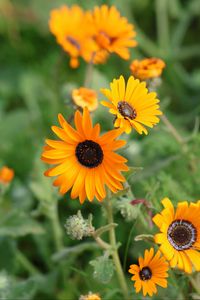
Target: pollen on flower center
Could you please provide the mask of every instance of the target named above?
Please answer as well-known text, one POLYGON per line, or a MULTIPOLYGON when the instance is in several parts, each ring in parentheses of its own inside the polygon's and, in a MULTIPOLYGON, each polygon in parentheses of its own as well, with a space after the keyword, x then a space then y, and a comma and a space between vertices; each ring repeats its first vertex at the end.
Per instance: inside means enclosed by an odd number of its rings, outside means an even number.
POLYGON ((77 48, 77 50, 80 50, 80 44, 76 41, 77 40, 70 36, 67 36, 68 43, 69 41, 73 46, 77 48))
POLYGON ((184 250, 190 249, 195 242, 196 242, 197 236, 197 231, 193 224, 188 221, 184 220, 175 220, 169 225, 167 236, 169 241, 174 248, 179 251, 184 250))
POLYGON ((128 102, 124 101, 120 101, 119 103, 118 101, 118 107, 117 105, 118 110, 123 117, 128 118, 132 120, 136 118, 137 114, 136 111, 128 102))
POLYGON ((92 168, 96 167, 102 163, 103 157, 103 153, 102 149, 99 144, 91 140, 85 140, 85 141, 78 144, 75 151, 76 156, 79 162, 84 166, 89 167, 87 168, 92 168))
POLYGON ((149 267, 143 267, 141 271, 139 273, 140 279, 144 281, 147 280, 151 279, 152 275, 152 272, 149 267))

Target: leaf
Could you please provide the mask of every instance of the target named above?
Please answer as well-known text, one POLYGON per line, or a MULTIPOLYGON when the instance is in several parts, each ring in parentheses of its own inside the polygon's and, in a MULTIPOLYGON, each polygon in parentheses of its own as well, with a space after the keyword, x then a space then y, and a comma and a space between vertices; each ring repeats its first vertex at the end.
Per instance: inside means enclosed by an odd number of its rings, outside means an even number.
POLYGON ((101 256, 94 260, 90 261, 90 264, 94 267, 94 271, 93 275, 95 279, 96 279, 100 282, 106 284, 110 281, 113 275, 114 269, 113 261, 110 259, 105 255, 103 256, 101 256))
POLYGON ((23 236, 29 234, 40 234, 44 233, 44 230, 40 224, 35 220, 28 215, 22 212, 18 212, 17 210, 13 210, 4 217, 1 217, 0 226, 0 235, 15 237, 23 236))
POLYGON ((32 300, 37 290, 37 285, 35 281, 31 278, 27 280, 19 282, 10 277, 6 272, 1 272, 0 275, 0 299, 7 300, 15 299, 26 300, 32 300))
POLYGON ((141 167, 131 167, 130 165, 129 170, 130 171, 126 172, 125 176, 127 180, 129 179, 138 172, 142 171, 144 169, 141 167))
POLYGON ((6 237, 0 237, 0 254, 1 252, 0 259, 0 268, 1 270, 14 271, 16 259, 16 243, 13 239, 6 237))
POLYGON ((134 240, 137 241, 144 241, 142 240, 150 242, 154 242, 154 240, 153 235, 149 234, 139 234, 141 235, 137 235, 134 240))

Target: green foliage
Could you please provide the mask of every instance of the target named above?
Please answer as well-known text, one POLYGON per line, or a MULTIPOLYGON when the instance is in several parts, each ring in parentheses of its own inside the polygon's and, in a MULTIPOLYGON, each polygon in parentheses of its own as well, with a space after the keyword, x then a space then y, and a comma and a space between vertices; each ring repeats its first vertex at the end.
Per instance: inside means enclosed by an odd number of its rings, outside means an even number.
POLYGON ((19 237, 22 236, 29 234, 39 234, 44 233, 44 230, 42 226, 32 218, 26 214, 25 213, 14 210, 7 214, 3 217, 4 216, 1 216, 0 227, 0 235, 3 236, 19 237))
POLYGON ((0 298, 6 300, 13 299, 32 300, 36 292, 36 284, 33 279, 29 279, 21 282, 20 283, 15 280, 7 275, 7 273, 1 271, 0 276, 0 298))
MULTIPOLYGON (((136 27, 138 47, 131 50, 131 59, 154 56, 165 60, 166 66, 158 93, 162 110, 172 123, 183 139, 183 144, 177 142, 162 121, 158 126, 150 130, 148 136, 138 136, 135 131, 128 136, 122 136, 128 143, 120 152, 127 157, 129 166, 133 166, 126 175, 129 184, 124 191, 118 193, 118 199, 112 199, 115 210, 115 216, 117 239, 121 244, 119 250, 130 292, 130 299, 143 299, 142 294, 136 295, 127 270, 130 264, 135 263, 146 247, 152 246, 151 235, 156 231, 155 227, 149 226, 149 211, 153 214, 161 209, 160 200, 166 196, 170 197, 175 205, 180 200, 195 201, 200 198, 200 137, 198 125, 200 114, 199 96, 200 92, 200 48, 199 39, 200 23, 199 19, 200 1, 168 0, 137 0, 79 1, 1 0, 0 5, 0 34, 1 40, 0 63, 0 166, 7 165, 15 170, 15 177, 11 185, 0 190, 0 299, 44 300, 74 300, 90 291, 99 292, 104 300, 122 300, 121 291, 119 287, 111 257, 104 255, 97 244, 89 237, 84 241, 78 242, 70 239, 65 233, 64 225, 69 215, 75 215, 80 208, 83 216, 93 213, 93 223, 96 229, 105 225, 105 220, 99 203, 85 203, 82 207, 77 200, 72 201, 67 193, 63 198, 52 185, 52 180, 42 175, 47 168, 40 158, 45 138, 51 138, 50 125, 57 125, 57 114, 61 111, 66 118, 70 118, 75 109, 70 97, 72 89, 83 85, 87 66, 83 61, 77 70, 70 69, 68 56, 62 51, 49 31, 48 22, 50 10, 64 4, 70 5, 76 3, 87 9, 103 3, 116 6, 136 27), (146 199, 150 210, 140 204, 132 206, 129 202, 134 199, 146 199)), ((198 274, 194 275, 192 285, 182 273, 172 272, 169 277, 169 285, 167 289, 159 289, 159 294, 152 299, 199 299, 200 278, 198 274)), ((105 99, 98 89, 108 88, 111 80, 122 74, 127 78, 130 74, 129 66, 130 62, 125 61, 112 54, 107 63, 101 66, 95 66, 90 85, 98 92, 99 100, 105 99)), ((113 128, 113 120, 106 108, 100 106, 93 114, 93 123, 100 122, 102 131, 113 128)), ((107 242, 107 231, 102 234, 107 242)))
POLYGON ((90 263, 94 268, 94 270, 93 275, 95 279, 104 284, 108 284, 112 277, 114 272, 114 267, 113 262, 105 253, 105 255, 98 257, 94 260, 90 261, 90 263))

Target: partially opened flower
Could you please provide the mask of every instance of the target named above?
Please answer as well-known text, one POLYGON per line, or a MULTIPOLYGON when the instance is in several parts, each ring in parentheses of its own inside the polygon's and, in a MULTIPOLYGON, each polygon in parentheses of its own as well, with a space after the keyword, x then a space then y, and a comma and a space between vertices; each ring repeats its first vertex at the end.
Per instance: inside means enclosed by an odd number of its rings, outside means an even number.
POLYGON ((154 255, 154 249, 152 248, 149 250, 145 250, 144 258, 140 257, 139 258, 139 262, 138 266, 137 264, 130 265, 129 273, 134 274, 131 278, 131 280, 135 281, 134 287, 135 287, 137 294, 142 288, 143 294, 145 297, 147 294, 151 296, 155 293, 157 293, 157 289, 156 285, 158 285, 164 288, 168 287, 167 286, 167 282, 166 277, 168 277, 167 270, 168 272, 168 264, 165 259, 161 255, 160 251, 159 251, 154 255))
POLYGON ((145 80, 150 79, 161 76, 162 73, 164 68, 165 68, 165 64, 164 61, 158 58, 145 58, 147 59, 137 60, 133 60, 130 66, 131 71, 134 76, 135 77, 141 80, 145 80))
POLYGON ((49 23, 50 30, 55 36, 57 41, 62 47, 71 57, 70 63, 71 67, 76 68, 79 64, 78 58, 81 56, 83 58, 88 62, 90 62, 93 54, 97 49, 97 44, 93 41, 92 36, 94 33, 94 28, 90 26, 88 22, 88 18, 83 10, 79 6, 75 5, 71 7, 66 7, 68 6, 64 5, 57 9, 52 10, 51 13, 49 23))
POLYGON ((0 170, 0 183, 7 184, 11 182, 14 176, 14 172, 13 169, 6 167, 8 166, 3 166, 0 170))
POLYGON ((73 100, 76 105, 82 107, 80 108, 88 107, 89 112, 90 111, 93 111, 97 109, 98 105, 97 93, 94 90, 83 87, 78 88, 80 89, 74 89, 72 92, 72 98, 73 100))
POLYGON ((177 267, 183 270, 188 273, 192 273, 192 264, 196 270, 200 272, 200 207, 199 202, 195 203, 188 203, 187 201, 179 202, 175 211, 173 204, 168 198, 164 198, 162 201, 164 208, 160 214, 156 214, 153 219, 154 223, 160 228, 161 233, 155 234, 155 242, 160 244, 160 249, 163 254, 170 263, 171 267, 179 266, 177 267))
POLYGON ((121 16, 120 13, 115 6, 108 7, 107 5, 103 5, 100 7, 96 6, 90 15, 91 21, 91 25, 95 30, 94 38, 99 47, 99 51, 96 53, 101 52, 105 55, 105 52, 115 53, 124 59, 129 59, 130 55, 129 48, 134 47, 138 44, 134 39, 136 33, 134 30, 134 26, 128 22, 126 18, 121 16))
POLYGON ((79 299, 80 300, 101 300, 101 299, 100 295, 95 293, 89 292, 90 293, 86 295, 82 295, 79 299))
POLYGON ((123 75, 118 79, 114 79, 110 85, 110 89, 101 89, 101 92, 108 98, 110 102, 102 101, 101 103, 105 106, 109 108, 109 112, 115 115, 115 119, 114 126, 122 128, 126 133, 130 133, 133 127, 139 134, 145 133, 146 135, 148 132, 144 126, 152 127, 160 121, 157 115, 161 115, 162 113, 159 109, 159 101, 156 97, 156 92, 151 92, 149 93, 145 82, 141 82, 137 79, 132 76, 129 77, 126 87, 125 82, 123 75))
POLYGON ((56 126, 52 126, 52 129, 57 136, 62 140, 60 141, 46 139, 46 146, 42 155, 42 160, 50 164, 57 165, 46 171, 44 175, 52 177, 58 176, 53 185, 60 187, 60 193, 64 194, 71 188, 71 198, 74 199, 78 197, 82 204, 87 196, 89 201, 93 201, 95 196, 101 202, 106 196, 105 184, 113 193, 123 189, 122 183, 126 179, 121 175, 121 171, 128 171, 128 167, 125 165, 126 159, 113 151, 125 145, 126 142, 122 140, 114 140, 121 134, 121 130, 112 130, 100 136, 100 125, 96 124, 93 128, 91 119, 87 108, 84 108, 83 115, 78 111, 76 111, 74 119, 76 129, 73 129, 60 113, 58 117, 61 128, 56 126))

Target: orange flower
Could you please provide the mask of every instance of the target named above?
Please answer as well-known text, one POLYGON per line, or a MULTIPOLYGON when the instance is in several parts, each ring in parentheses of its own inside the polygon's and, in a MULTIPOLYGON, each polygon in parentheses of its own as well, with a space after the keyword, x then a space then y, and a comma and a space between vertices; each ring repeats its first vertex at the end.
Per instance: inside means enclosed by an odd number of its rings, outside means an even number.
POLYGON ((45 148, 42 154, 42 160, 47 163, 58 166, 54 166, 46 171, 45 175, 50 177, 54 176, 58 176, 53 185, 60 187, 60 193, 64 194, 71 189, 71 198, 74 199, 79 197, 81 203, 83 203, 87 197, 89 201, 93 201, 94 197, 96 197, 98 201, 102 201, 106 196, 106 185, 114 194, 119 190, 123 190, 123 186, 122 184, 125 180, 124 176, 122 176, 121 171, 127 171, 130 169, 124 164, 128 161, 123 157, 113 152, 126 144, 126 141, 115 139, 123 132, 119 129, 112 130, 100 136, 100 126, 98 123, 93 127, 87 106, 85 107, 82 115, 79 111, 76 111, 74 119, 76 129, 72 128, 60 113, 58 117, 61 128, 56 126, 52 126, 52 129, 57 136, 62 140, 60 141, 47 139, 45 148))
POLYGON ((148 132, 145 126, 147 126, 151 128, 161 120, 157 117, 163 113, 159 109, 158 101, 156 93, 152 92, 149 93, 146 87, 146 82, 141 82, 137 79, 130 75, 126 85, 123 75, 118 79, 114 79, 110 85, 110 89, 101 89, 101 92, 108 98, 109 102, 105 101, 102 101, 101 104, 109 108, 109 112, 115 115, 115 119, 114 126, 122 128, 128 135, 133 128, 140 134, 144 133, 147 134, 148 132))
POLYGON ((88 107, 89 112, 90 111, 95 111, 98 106, 97 94, 94 90, 82 87, 78 88, 80 89, 74 89, 72 93, 72 98, 75 104, 78 106, 83 107, 81 108, 88 107))
POLYGON ((133 38, 135 37, 136 33, 132 24, 129 24, 127 19, 121 16, 120 13, 115 6, 111 6, 110 9, 107 5, 103 5, 100 7, 95 7, 93 11, 89 15, 91 19, 91 24, 95 29, 94 38, 99 47, 99 51, 97 53, 98 56, 100 52, 104 56, 107 51, 111 53, 116 53, 122 58, 127 60, 130 56, 129 49, 130 47, 134 47, 138 44, 133 38))
POLYGON ((145 58, 147 59, 137 60, 133 60, 130 66, 131 71, 134 76, 141 80, 151 79, 152 78, 161 76, 162 73, 164 68, 165 68, 165 64, 164 61, 158 58, 145 58))
POLYGON ((101 300, 101 299, 100 295, 95 293, 89 292, 89 294, 87 295, 83 295, 78 299, 81 300, 101 300))
POLYGON ((94 28, 89 25, 87 16, 84 12, 79 6, 75 5, 71 7, 64 6, 57 9, 52 10, 51 13, 49 23, 50 30, 56 37, 57 42, 61 45, 64 50, 71 56, 70 65, 73 69, 74 68, 78 67, 79 63, 78 58, 81 57, 88 62, 90 62, 92 58, 92 54, 97 50, 97 46, 91 37, 94 33, 94 28))
POLYGON ((178 266, 179 269, 183 270, 187 273, 192 273, 193 267, 196 271, 200 271, 200 218, 199 220, 200 212, 200 202, 198 201, 197 203, 184 201, 178 203, 176 210, 170 199, 166 197, 162 201, 164 208, 160 213, 156 214, 153 218, 153 222, 159 227, 161 233, 157 233, 154 237, 155 242, 160 245, 160 250, 169 262, 171 267, 178 266))
POLYGON ((14 176, 14 171, 11 169, 5 166, 3 166, 0 170, 0 182, 4 183, 2 184, 7 184, 11 182, 14 176))
POLYGON ((160 287, 166 288, 167 286, 167 282, 166 277, 168 277, 167 271, 169 266, 167 262, 164 257, 161 256, 161 252, 159 250, 154 256, 154 249, 152 248, 149 250, 145 250, 144 257, 139 257, 139 261, 137 266, 137 264, 130 265, 129 273, 133 274, 131 280, 135 282, 134 286, 136 290, 136 293, 140 292, 141 288, 145 297, 148 293, 148 295, 151 296, 155 293, 156 295, 157 291, 157 285, 162 286, 160 287))

